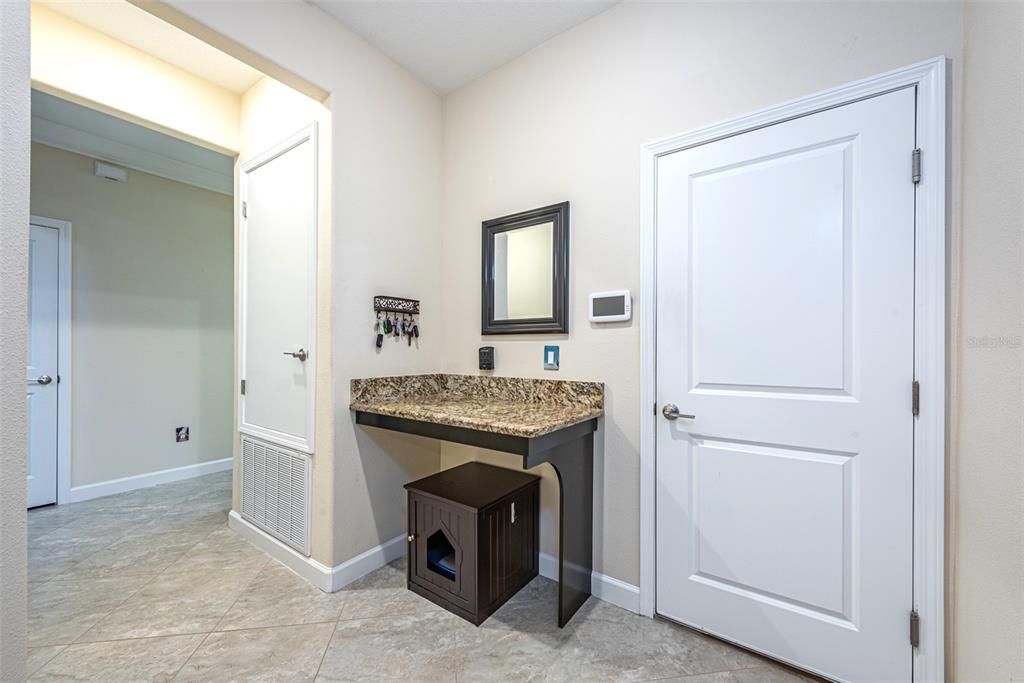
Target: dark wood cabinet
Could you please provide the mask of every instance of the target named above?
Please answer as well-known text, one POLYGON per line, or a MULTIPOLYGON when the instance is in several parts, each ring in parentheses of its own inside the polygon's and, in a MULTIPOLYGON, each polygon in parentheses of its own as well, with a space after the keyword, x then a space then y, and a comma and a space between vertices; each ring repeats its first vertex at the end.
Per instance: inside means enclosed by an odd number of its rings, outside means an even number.
POLYGON ((538 574, 539 542, 539 477, 519 471, 471 462, 407 484, 409 528, 408 585, 409 589, 473 623, 478 625, 538 574))

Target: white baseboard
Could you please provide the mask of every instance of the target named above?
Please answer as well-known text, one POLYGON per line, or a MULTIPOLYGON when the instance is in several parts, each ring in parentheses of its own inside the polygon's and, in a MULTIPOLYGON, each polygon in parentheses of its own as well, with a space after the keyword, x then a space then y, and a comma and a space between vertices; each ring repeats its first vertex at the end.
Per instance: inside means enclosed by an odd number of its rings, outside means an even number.
POLYGON ((400 558, 406 554, 408 546, 407 536, 403 534, 395 537, 378 546, 371 549, 336 566, 331 570, 333 591, 337 591, 362 577, 383 566, 400 558))
POLYGON ((241 536, 324 592, 335 592, 375 570, 401 557, 406 551, 407 540, 405 535, 398 536, 334 567, 329 567, 312 558, 306 557, 258 528, 242 518, 239 513, 233 510, 229 515, 229 527, 241 536))
MULTIPOLYGON (((639 587, 595 571, 592 574, 592 596, 632 612, 639 614, 640 608, 639 587)), ((540 575, 553 580, 558 578, 557 559, 552 555, 541 552, 539 560, 539 571, 540 575)))
POLYGON ((223 459, 211 461, 101 482, 71 488, 66 499, 62 502, 74 503, 148 487, 192 478, 223 471, 232 470, 233 458, 229 457, 223 459))
MULTIPOLYGON (((389 540, 332 568, 303 555, 246 521, 235 510, 229 513, 229 527, 252 544, 258 547, 324 592, 335 592, 377 569, 400 558, 407 550, 407 538, 402 535, 389 540)), ((592 575, 592 592, 593 596, 634 613, 639 613, 640 604, 638 587, 595 571, 592 575)), ((542 552, 539 557, 539 573, 546 578, 557 580, 557 562, 555 557, 542 552)))
POLYGON ((260 549, 324 592, 333 592, 332 569, 313 559, 305 556, 243 519, 237 511, 233 510, 229 513, 228 526, 246 540, 260 549))

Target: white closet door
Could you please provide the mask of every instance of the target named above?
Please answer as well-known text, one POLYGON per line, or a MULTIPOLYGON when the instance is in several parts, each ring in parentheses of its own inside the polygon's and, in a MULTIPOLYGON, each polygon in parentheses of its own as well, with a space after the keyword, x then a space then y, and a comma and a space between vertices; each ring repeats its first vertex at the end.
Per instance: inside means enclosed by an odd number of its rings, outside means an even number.
POLYGON ((59 232, 56 228, 30 225, 29 278, 28 353, 26 370, 28 439, 27 485, 27 506, 32 507, 55 503, 57 487, 58 402, 59 266, 59 232))
POLYGON ((240 318, 241 376, 245 386, 240 401, 240 431, 309 453, 313 451, 315 383, 316 239, 317 220, 316 177, 316 130, 314 124, 241 166, 242 217, 240 223, 240 318))
POLYGON ((910 681, 913 651, 908 637, 912 595, 914 231, 914 187, 910 157, 915 146, 915 90, 909 88, 663 156, 657 167, 657 390, 660 408, 669 403, 657 432, 657 610, 661 614, 830 677, 850 681, 910 681))

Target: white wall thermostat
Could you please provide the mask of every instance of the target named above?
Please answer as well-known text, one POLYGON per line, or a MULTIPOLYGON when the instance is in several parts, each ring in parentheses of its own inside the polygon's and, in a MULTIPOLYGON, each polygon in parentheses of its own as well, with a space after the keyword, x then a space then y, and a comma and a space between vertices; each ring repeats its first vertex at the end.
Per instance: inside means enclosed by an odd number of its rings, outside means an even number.
POLYGON ((619 290, 606 292, 592 293, 589 297, 589 320, 593 322, 607 322, 626 321, 631 319, 632 304, 629 290, 619 290))

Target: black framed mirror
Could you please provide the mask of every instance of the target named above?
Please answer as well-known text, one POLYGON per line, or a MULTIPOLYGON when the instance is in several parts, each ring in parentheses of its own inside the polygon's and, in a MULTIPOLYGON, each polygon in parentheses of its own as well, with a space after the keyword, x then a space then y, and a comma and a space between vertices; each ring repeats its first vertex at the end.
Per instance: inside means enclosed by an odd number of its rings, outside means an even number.
POLYGON ((557 204, 484 221, 482 227, 482 334, 568 333, 569 201, 557 204))

